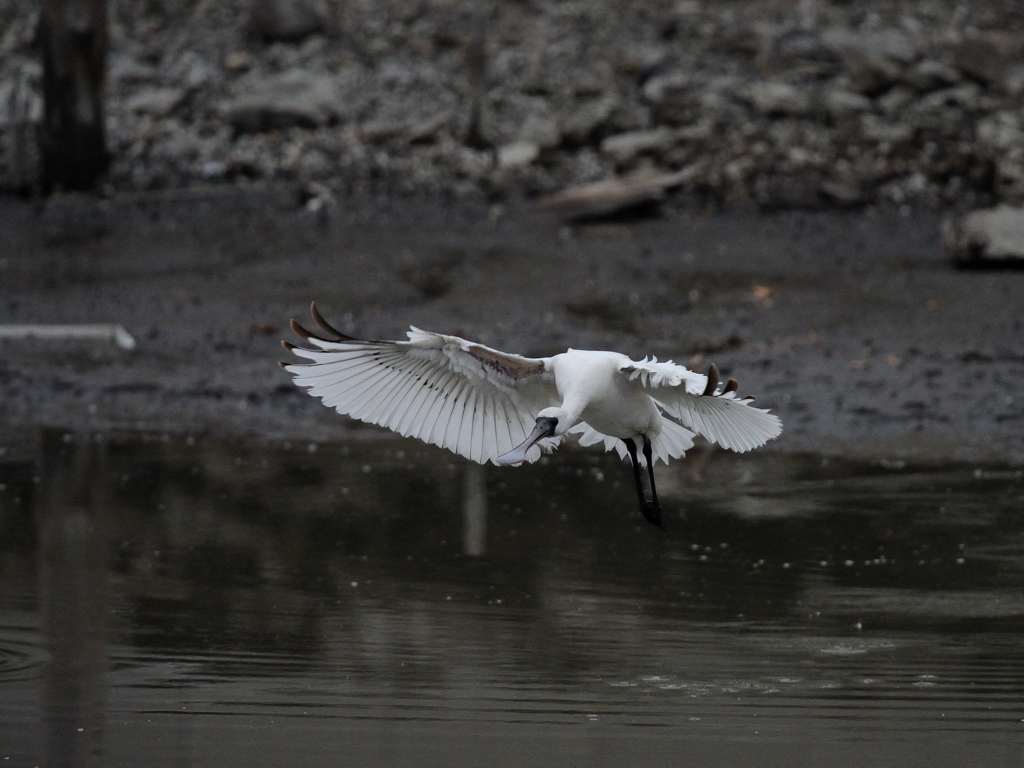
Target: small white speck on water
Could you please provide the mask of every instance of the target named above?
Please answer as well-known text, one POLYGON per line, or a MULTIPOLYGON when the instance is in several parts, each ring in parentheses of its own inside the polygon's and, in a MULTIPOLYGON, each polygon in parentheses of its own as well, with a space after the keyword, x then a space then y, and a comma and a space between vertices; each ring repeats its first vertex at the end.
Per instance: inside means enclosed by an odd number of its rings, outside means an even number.
POLYGON ((351 581, 350 583, 350 587, 355 588, 357 588, 359 586, 359 582, 357 581, 351 581))
POLYGON ((699 557, 699 561, 704 562, 708 561, 708 556, 705 554, 701 554, 699 557))
POLYGON ((586 718, 590 721, 596 721, 600 720, 598 715, 593 713, 589 713, 586 718))
POLYGON ((963 565, 965 562, 965 558, 963 557, 957 557, 955 561, 957 565, 963 565))
POLYGON ((83 733, 85 730, 85 728, 83 727, 79 727, 75 730, 79 733, 83 733))
POLYGON ((863 624, 860 620, 854 624, 854 628, 860 632, 863 628, 863 624))
POLYGON ((829 563, 828 562, 827 560, 820 560, 819 563, 820 567, 827 567, 829 563))
POLYGON ((453 599, 452 596, 453 595, 448 594, 444 596, 446 601, 450 601, 453 599))
POLYGON ((782 568, 787 570, 791 567, 789 562, 783 562, 782 564, 782 568))
POLYGON ((306 447, 307 452, 311 454, 318 452, 318 445, 313 442, 309 442, 306 447))
POLYGON ((361 468, 362 473, 364 474, 368 474, 372 472, 372 466, 368 464, 363 464, 361 468))
POLYGON ((854 561, 849 559, 848 559, 844 561, 844 565, 847 567, 851 567, 854 565, 854 561))

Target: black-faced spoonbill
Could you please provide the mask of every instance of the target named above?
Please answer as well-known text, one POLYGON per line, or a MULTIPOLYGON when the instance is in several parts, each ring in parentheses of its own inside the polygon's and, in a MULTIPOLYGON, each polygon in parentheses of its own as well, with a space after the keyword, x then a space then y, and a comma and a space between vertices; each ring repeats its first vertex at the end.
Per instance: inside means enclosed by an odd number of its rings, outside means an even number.
POLYGON ((545 450, 553 450, 565 434, 578 435, 581 446, 600 443, 630 460, 641 512, 650 523, 663 527, 653 471, 654 462, 680 458, 692 446, 695 432, 726 449, 745 453, 782 434, 780 418, 751 404, 753 398, 739 395, 734 378, 721 386, 717 369, 713 364, 706 375, 654 358, 635 361, 617 352, 573 350, 549 357, 531 358, 504 352, 454 336, 410 328, 404 341, 360 340, 335 330, 312 304, 311 314, 320 331, 313 333, 292 319, 291 329, 311 346, 283 345, 307 363, 282 363, 296 384, 341 413, 447 449, 475 462, 509 465, 535 462, 545 450))

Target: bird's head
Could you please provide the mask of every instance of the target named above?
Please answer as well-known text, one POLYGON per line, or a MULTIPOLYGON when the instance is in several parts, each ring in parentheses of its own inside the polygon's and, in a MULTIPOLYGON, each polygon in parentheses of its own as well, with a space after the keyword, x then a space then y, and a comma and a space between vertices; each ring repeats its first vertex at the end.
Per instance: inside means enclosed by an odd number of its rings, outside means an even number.
POLYGON ((547 407, 540 411, 535 420, 535 426, 523 442, 511 450, 496 458, 495 462, 501 465, 511 465, 526 462, 528 452, 533 445, 545 438, 564 434, 573 424, 567 412, 561 407, 547 407))
POLYGON ((553 406, 542 409, 537 416, 536 421, 537 425, 543 423, 552 430, 546 436, 555 436, 564 434, 574 424, 566 409, 560 406, 553 406))

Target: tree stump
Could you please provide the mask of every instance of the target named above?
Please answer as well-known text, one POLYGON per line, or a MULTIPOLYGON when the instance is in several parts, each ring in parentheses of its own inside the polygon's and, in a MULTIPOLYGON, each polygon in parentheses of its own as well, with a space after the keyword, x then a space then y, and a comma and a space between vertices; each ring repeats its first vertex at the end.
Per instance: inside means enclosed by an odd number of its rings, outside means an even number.
POLYGON ((44 0, 39 20, 38 40, 43 58, 43 82, 44 116, 40 141, 42 158, 42 190, 47 193, 59 188, 81 190, 93 188, 110 162, 106 146, 104 100, 107 50, 109 43, 105 0, 44 0))

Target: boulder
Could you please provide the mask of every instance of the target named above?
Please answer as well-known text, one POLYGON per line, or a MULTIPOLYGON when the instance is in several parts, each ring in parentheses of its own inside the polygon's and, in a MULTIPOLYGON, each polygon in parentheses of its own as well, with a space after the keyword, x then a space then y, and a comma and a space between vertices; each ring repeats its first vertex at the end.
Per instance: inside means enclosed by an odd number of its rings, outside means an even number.
POLYGON ((944 229, 944 238, 947 251, 957 263, 963 266, 1007 266, 1024 267, 1024 208, 1003 205, 995 208, 974 211, 946 222, 944 229))

